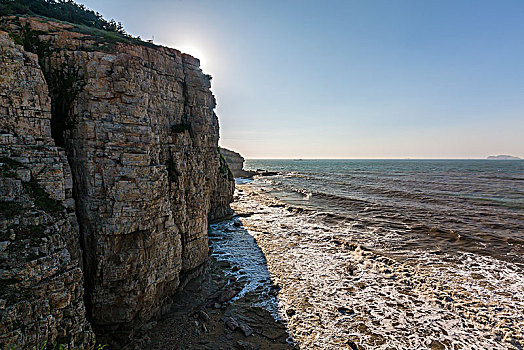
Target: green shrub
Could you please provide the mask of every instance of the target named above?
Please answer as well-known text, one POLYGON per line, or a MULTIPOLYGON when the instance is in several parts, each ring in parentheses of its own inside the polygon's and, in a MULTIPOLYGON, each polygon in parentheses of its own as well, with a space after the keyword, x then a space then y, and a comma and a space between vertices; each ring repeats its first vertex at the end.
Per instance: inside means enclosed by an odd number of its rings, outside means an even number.
POLYGON ((219 172, 224 176, 230 181, 234 181, 234 176, 224 156, 218 151, 220 158, 220 165, 219 172))
POLYGON ((120 34, 127 35, 121 23, 118 23, 113 20, 108 21, 102 17, 100 13, 90 10, 83 5, 78 4, 71 0, 3 0, 0 4, 0 16, 11 15, 19 15, 42 16, 72 23, 82 25, 120 34))

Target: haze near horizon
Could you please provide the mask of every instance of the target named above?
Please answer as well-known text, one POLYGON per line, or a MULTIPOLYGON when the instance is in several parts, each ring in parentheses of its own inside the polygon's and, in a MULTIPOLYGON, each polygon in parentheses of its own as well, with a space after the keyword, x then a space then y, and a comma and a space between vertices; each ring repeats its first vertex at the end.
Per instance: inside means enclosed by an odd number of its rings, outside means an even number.
POLYGON ((217 98, 217 114, 220 120, 222 146, 241 153, 246 158, 484 158, 489 155, 506 154, 524 157, 524 43, 524 2, 518 1, 325 1, 188 1, 84 0, 79 2, 109 18, 122 22, 129 33, 183 51, 198 57, 205 72, 213 76, 212 89, 217 98))

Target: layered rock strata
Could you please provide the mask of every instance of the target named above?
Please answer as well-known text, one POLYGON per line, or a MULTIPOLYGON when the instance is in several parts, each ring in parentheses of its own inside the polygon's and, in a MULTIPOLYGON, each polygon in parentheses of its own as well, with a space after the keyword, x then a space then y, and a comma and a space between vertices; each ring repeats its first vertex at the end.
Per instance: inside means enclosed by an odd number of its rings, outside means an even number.
POLYGON ((233 200, 233 196, 235 188, 234 176, 226 160, 223 155, 220 155, 220 165, 215 188, 212 194, 211 203, 211 208, 209 220, 212 222, 220 221, 231 216, 234 212, 229 205, 233 200))
POLYGON ((232 173, 234 177, 251 177, 257 173, 253 171, 247 171, 243 169, 243 165, 245 160, 239 153, 223 148, 220 148, 220 152, 223 156, 227 162, 232 173))
POLYGON ((81 256, 79 231, 72 192, 73 183, 72 176, 64 151, 56 146, 51 136, 51 103, 46 82, 35 55, 24 51, 21 46, 16 46, 5 32, 0 32, 0 259, 0 348, 41 348, 46 344, 60 344, 70 348, 82 347, 88 349, 93 345, 94 335, 87 320, 83 299, 83 274, 80 266, 81 256))
MULTIPOLYGON (((37 54, 41 72, 33 54, 33 70, 45 78, 41 90, 32 92, 33 98, 48 101, 47 119, 46 138, 61 161, 57 163, 69 177, 64 196, 58 198, 55 190, 49 189, 50 195, 66 202, 69 207, 71 226, 78 227, 78 231, 67 230, 77 247, 69 254, 78 260, 82 255, 84 275, 87 316, 98 338, 113 344, 123 344, 131 339, 133 331, 167 308, 169 299, 177 290, 185 276, 189 276, 205 262, 208 254, 207 221, 228 212, 234 184, 224 171, 217 149, 218 137, 218 121, 214 112, 215 100, 210 90, 210 77, 201 72, 198 60, 177 50, 147 44, 114 42, 85 33, 81 33, 72 25, 28 18, 6 18, 1 25, 28 50, 37 54), (80 255, 79 242, 84 250, 80 255)), ((47 183, 54 182, 51 177, 41 173, 40 178, 47 183)), ((63 230, 66 225, 55 222, 56 229, 63 230)), ((12 84, 5 84, 0 93, 7 91, 12 84)), ((49 157, 43 155, 34 161, 49 157)), ((71 260, 78 270, 79 264, 71 260)), ((26 84, 22 77, 19 84, 26 84)))

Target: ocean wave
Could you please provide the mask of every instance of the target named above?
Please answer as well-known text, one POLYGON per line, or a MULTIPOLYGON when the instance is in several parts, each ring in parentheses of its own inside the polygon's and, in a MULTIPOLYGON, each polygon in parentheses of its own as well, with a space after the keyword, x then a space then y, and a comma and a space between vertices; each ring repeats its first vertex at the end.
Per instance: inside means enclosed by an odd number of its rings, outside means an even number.
POLYGON ((281 288, 278 294, 279 311, 301 347, 328 349, 348 348, 349 341, 359 347, 379 349, 437 348, 450 349, 521 349, 524 344, 524 275, 522 267, 479 252, 452 251, 438 244, 416 244, 410 240, 426 232, 449 244, 466 239, 458 232, 413 222, 408 226, 391 228, 391 221, 386 214, 382 226, 367 218, 346 217, 321 210, 290 213, 287 207, 266 205, 255 196, 244 195, 235 205, 236 210, 263 212, 243 219, 243 223, 265 256, 268 270, 274 282, 281 288), (412 230, 411 236, 406 234, 406 229, 412 230))

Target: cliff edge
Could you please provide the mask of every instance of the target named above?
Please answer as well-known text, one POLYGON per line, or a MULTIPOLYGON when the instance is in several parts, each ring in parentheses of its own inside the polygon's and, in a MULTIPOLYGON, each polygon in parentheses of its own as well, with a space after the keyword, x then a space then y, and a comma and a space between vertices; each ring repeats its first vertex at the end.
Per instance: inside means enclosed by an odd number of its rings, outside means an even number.
POLYGON ((201 71, 198 60, 177 50, 144 43, 119 41, 71 24, 38 18, 12 16, 2 18, 0 95, 1 101, 0 150, 2 169, 0 176, 1 206, 0 223, 2 231, 1 256, 0 345, 39 346, 44 342, 62 344, 69 348, 93 346, 93 332, 102 343, 118 346, 131 341, 134 332, 151 318, 162 313, 184 280, 198 273, 208 255, 208 224, 210 219, 228 212, 235 185, 218 153, 218 119, 214 112, 216 101, 210 90, 210 78, 201 71))
POLYGON ((235 178, 248 178, 258 174, 259 173, 255 171, 245 170, 244 171, 243 166, 245 159, 238 153, 225 148, 220 147, 220 152, 222 156, 223 156, 230 169, 232 173, 235 178))

